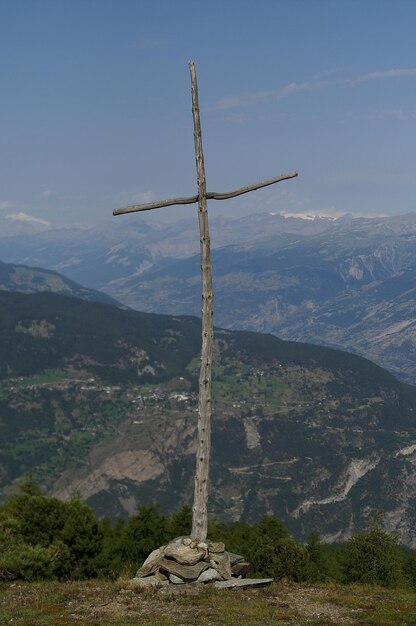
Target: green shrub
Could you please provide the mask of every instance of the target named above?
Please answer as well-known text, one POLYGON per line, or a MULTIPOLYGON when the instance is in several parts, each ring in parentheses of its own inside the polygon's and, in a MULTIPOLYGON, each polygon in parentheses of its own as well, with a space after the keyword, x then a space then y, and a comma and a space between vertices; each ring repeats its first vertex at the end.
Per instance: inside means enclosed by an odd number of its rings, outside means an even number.
POLYGON ((348 583, 376 584, 386 587, 395 587, 404 583, 402 554, 395 537, 384 530, 377 520, 373 520, 369 530, 364 532, 354 532, 352 538, 348 543, 343 565, 343 582, 348 583))
MULTIPOLYGON (((19 538, 19 551, 21 544, 35 549, 39 559, 44 553, 48 559, 53 555, 53 565, 50 569, 50 574, 62 578, 71 578, 75 579, 92 577, 98 574, 95 559, 99 554, 102 548, 102 532, 94 512, 76 497, 69 502, 63 502, 55 498, 46 496, 31 486, 29 490, 26 484, 21 493, 11 498, 3 509, 8 518, 14 522, 19 538)), ((17 549, 16 545, 9 553, 14 554, 17 549)))
POLYGON ((192 507, 189 505, 184 505, 179 511, 172 513, 166 520, 166 530, 169 540, 173 539, 180 536, 186 536, 191 534, 192 522, 192 507))
POLYGON ((403 573, 407 586, 412 589, 416 589, 416 556, 415 552, 409 549, 404 550, 403 563, 403 573))
POLYGON ((305 567, 308 561, 308 553, 305 547, 300 545, 290 538, 286 537, 279 540, 273 544, 266 539, 259 541, 255 548, 251 549, 249 559, 251 563, 255 566, 257 574, 262 576, 271 577, 278 581, 285 578, 298 582, 305 580, 305 567))
POLYGON ((147 505, 139 508, 138 513, 130 519, 123 530, 120 540, 120 553, 121 559, 125 567, 132 573, 140 566, 150 553, 150 552, 168 542, 168 536, 166 526, 166 518, 162 515, 158 506, 154 505, 147 505))
POLYGON ((68 549, 68 560, 65 566, 67 572, 70 568, 69 574, 71 579, 90 578, 97 575, 97 566, 96 561, 102 549, 103 541, 103 533, 101 529, 97 518, 94 512, 77 497, 72 499, 69 503, 65 503, 65 519, 63 528, 59 534, 59 538, 68 549))
POLYGON ((7 512, 13 517, 19 520, 20 527, 20 531, 25 541, 33 545, 41 545, 45 547, 51 544, 55 539, 60 538, 63 528, 65 524, 66 504, 55 498, 48 497, 41 493, 29 494, 31 493, 20 493, 9 501, 6 506, 7 512))
POLYGON ((308 555, 308 557, 304 571, 305 580, 310 583, 323 582, 330 580, 331 576, 330 571, 330 563, 327 552, 324 547, 320 542, 319 536, 315 531, 309 534, 305 547, 308 555))
POLYGON ((109 518, 105 517, 100 523, 100 527, 103 539, 102 542, 102 548, 100 554, 96 557, 95 562, 98 576, 114 580, 123 574, 130 574, 123 561, 122 556, 122 536, 127 522, 120 517, 113 526, 109 518))
POLYGON ((44 579, 50 579, 54 577, 56 564, 60 557, 61 553, 61 547, 57 544, 51 544, 46 548, 39 545, 31 545, 25 542, 23 538, 18 520, 8 516, 4 511, 0 515, 0 581, 19 579, 27 580, 44 579))

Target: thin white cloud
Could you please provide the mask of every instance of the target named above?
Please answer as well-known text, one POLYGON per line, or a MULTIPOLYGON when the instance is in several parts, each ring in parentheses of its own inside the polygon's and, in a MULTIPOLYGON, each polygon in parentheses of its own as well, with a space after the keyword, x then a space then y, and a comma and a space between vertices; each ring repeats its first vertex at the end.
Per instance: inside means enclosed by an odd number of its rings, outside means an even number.
POLYGON ((143 204, 152 202, 156 198, 155 193, 149 190, 145 192, 141 192, 130 195, 130 200, 132 203, 143 204))
POLYGON ((157 196, 151 189, 146 191, 137 192, 131 191, 121 191, 115 196, 114 201, 119 207, 126 206, 142 204, 147 204, 157 200, 157 196))
POLYGON ((399 68, 383 71, 378 71, 365 74, 357 77, 353 79, 346 80, 345 82, 351 85, 370 81, 380 79, 392 78, 401 77, 416 77, 416 68, 399 68))
POLYGON ((299 83, 293 82, 278 89, 274 90, 251 92, 244 93, 239 95, 226 97, 218 100, 206 108, 207 111, 218 111, 254 105, 264 102, 281 99, 292 96, 311 90, 320 89, 332 85, 337 85, 344 84, 352 86, 374 80, 387 79, 401 77, 416 77, 416 68, 397 68, 395 69, 371 72, 350 79, 324 80, 312 80, 299 83))
POLYGON ((0 202, 0 210, 5 210, 13 208, 16 206, 14 203, 7 201, 4 201, 0 202))
POLYGON ((346 67, 341 67, 330 69, 316 73, 310 78, 313 80, 317 80, 322 79, 335 74, 346 73, 344 72, 350 71, 350 68, 345 66, 346 67))
POLYGON ((384 117, 391 118, 399 120, 405 120, 406 116, 403 110, 399 109, 386 109, 382 111, 382 116, 384 117))
POLYGON ((47 198, 55 195, 55 193, 51 190, 46 190, 42 192, 41 191, 40 196, 42 198, 47 198))
POLYGON ((34 217, 22 212, 18 212, 20 213, 6 215, 5 217, 11 221, 16 222, 24 222, 35 223, 47 226, 51 226, 51 222, 34 217))
POLYGON ((275 90, 253 92, 225 98, 219 100, 213 103, 207 110, 212 111, 216 111, 252 105, 271 100, 279 100, 306 91, 323 88, 328 85, 330 81, 324 80, 318 81, 307 81, 300 83, 293 82, 279 89, 275 90))
POLYGON ((405 110, 398 108, 393 109, 388 109, 376 110, 368 112, 355 112, 349 111, 345 114, 344 119, 349 120, 353 119, 362 120, 380 120, 389 119, 401 121, 406 121, 411 120, 416 118, 416 112, 405 110))

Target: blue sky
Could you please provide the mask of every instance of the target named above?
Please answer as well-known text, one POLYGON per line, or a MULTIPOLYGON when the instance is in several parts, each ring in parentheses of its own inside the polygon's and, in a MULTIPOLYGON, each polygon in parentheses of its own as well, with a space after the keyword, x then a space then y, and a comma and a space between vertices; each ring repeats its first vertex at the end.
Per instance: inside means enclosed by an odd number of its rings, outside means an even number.
MULTIPOLYGON (((236 215, 264 211, 327 214, 357 213, 363 215, 396 214, 416 210, 416 45, 415 40, 416 0, 0 0, 0 111, 0 213, 59 224, 92 223, 112 218, 112 209, 126 204, 180 195, 193 195, 196 191, 188 60, 193 59, 197 66, 208 190, 224 191, 295 169, 300 177, 228 202, 210 202, 210 214, 236 215)), ((153 211, 154 219, 191 215, 194 206, 153 211)))

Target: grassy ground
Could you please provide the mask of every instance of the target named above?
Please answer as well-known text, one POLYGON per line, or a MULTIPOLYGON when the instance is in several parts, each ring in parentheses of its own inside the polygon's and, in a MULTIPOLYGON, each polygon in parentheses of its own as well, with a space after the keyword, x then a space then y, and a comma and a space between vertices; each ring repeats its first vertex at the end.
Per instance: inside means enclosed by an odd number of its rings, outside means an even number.
POLYGON ((416 592, 357 586, 319 586, 311 587, 284 583, 274 584, 268 588, 236 591, 214 589, 207 586, 179 586, 160 591, 130 589, 127 581, 109 582, 89 581, 65 583, 9 583, 0 585, 0 625, 10 624, 25 626, 67 626, 71 624, 82 626, 233 626, 282 626, 286 625, 301 626, 357 625, 366 626, 416 626, 416 592))

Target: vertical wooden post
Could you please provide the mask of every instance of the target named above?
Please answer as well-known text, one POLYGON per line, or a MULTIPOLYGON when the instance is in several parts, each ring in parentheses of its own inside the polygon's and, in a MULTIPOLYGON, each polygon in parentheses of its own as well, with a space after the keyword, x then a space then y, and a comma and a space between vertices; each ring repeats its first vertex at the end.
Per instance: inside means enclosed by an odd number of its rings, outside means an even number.
POLYGON ((206 189, 206 184, 199 109, 196 73, 194 62, 189 63, 191 79, 195 153, 198 189, 198 208, 201 256, 202 300, 202 337, 201 360, 199 384, 198 425, 198 440, 196 460, 196 468, 192 528, 191 536, 204 541, 207 535, 208 515, 207 509, 208 499, 210 450, 211 446, 211 382, 213 339, 213 302, 212 279, 206 189))
POLYGON ((199 384, 198 423, 198 435, 192 529, 191 534, 194 539, 198 538, 202 541, 206 539, 208 522, 208 506, 209 472, 211 440, 211 388, 213 341, 213 299, 209 228, 208 227, 207 199, 223 200, 241 195, 272 184, 297 176, 296 172, 281 175, 225 193, 207 192, 204 164, 196 73, 192 60, 189 64, 191 79, 195 153, 197 174, 198 194, 191 197, 181 197, 137 205, 132 205, 114 210, 112 214, 117 215, 139 211, 145 211, 180 204, 190 204, 198 202, 201 260, 202 298, 202 342, 199 384))

